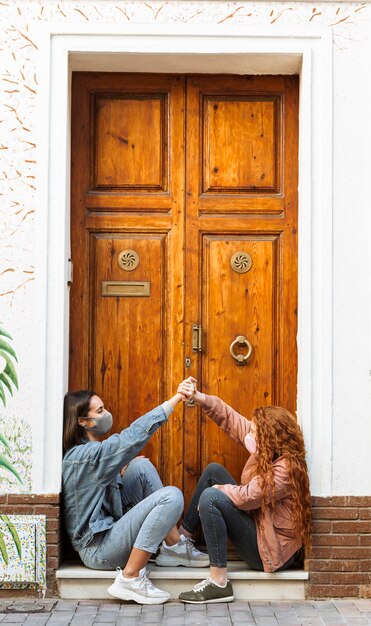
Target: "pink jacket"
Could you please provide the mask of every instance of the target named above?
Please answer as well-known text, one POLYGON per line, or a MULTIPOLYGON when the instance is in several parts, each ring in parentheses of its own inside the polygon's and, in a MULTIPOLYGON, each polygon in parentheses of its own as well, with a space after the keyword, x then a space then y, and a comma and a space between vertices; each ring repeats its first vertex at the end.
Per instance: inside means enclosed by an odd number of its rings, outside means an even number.
MULTIPOLYGON (((238 508, 245 511, 258 510, 256 515, 258 548, 265 572, 273 572, 285 564, 288 560, 302 545, 293 519, 293 504, 288 469, 284 458, 278 458, 273 464, 276 503, 273 512, 270 507, 266 507, 264 513, 261 511, 262 497, 259 476, 253 476, 256 465, 256 455, 251 455, 244 467, 241 477, 241 485, 224 485, 220 488, 238 508)), ((237 412, 218 397, 205 395, 205 400, 201 406, 204 412, 235 441, 244 446, 244 439, 250 428, 251 422, 237 412)))

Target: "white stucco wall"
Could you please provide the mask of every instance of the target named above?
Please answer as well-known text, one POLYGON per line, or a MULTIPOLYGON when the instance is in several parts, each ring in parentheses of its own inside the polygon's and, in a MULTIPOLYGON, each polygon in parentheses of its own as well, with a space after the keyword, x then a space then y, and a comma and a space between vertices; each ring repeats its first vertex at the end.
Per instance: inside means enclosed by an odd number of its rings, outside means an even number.
MULTIPOLYGON (((45 424, 61 419, 60 415, 40 415, 37 388, 45 385, 45 354, 40 350, 46 331, 41 321, 45 303, 42 295, 46 289, 42 250, 38 250, 35 228, 44 228, 40 208, 44 191, 43 170, 37 167, 41 157, 39 141, 42 130, 37 109, 39 91, 47 91, 47 75, 43 72, 41 32, 42 23, 87 25, 109 23, 122 24, 127 29, 132 24, 192 24, 206 27, 218 24, 265 28, 327 28, 333 37, 333 168, 321 173, 327 180, 332 178, 333 196, 333 239, 328 241, 333 260, 333 357, 332 368, 333 402, 332 414, 314 414, 315 426, 309 449, 310 460, 321 458, 313 448, 321 446, 321 431, 331 421, 331 447, 325 451, 333 460, 325 465, 333 473, 325 483, 320 481, 321 467, 311 465, 312 490, 315 495, 369 495, 371 471, 369 449, 371 438, 370 399, 371 341, 370 304, 371 288, 368 237, 370 232, 369 203, 367 189, 370 167, 371 125, 368 112, 371 93, 371 5, 362 3, 189 2, 58 1, 4 0, 0 5, 1 69, 0 116, 0 175, 1 185, 0 208, 0 322, 13 336, 13 344, 17 353, 20 388, 5 410, 0 407, 2 419, 26 420, 32 427, 33 447, 32 463, 28 462, 28 470, 33 481, 32 490, 41 491, 46 483, 41 477, 49 471, 44 462, 45 446, 60 444, 47 439, 45 424)), ((4 482, 5 473, 0 473, 0 489, 21 490, 16 483, 4 482)), ((321 230, 320 214, 311 228, 321 230)), ((61 317, 60 324, 65 325, 64 311, 54 312, 61 317)), ((26 481, 24 490, 29 490, 30 483, 26 481)))

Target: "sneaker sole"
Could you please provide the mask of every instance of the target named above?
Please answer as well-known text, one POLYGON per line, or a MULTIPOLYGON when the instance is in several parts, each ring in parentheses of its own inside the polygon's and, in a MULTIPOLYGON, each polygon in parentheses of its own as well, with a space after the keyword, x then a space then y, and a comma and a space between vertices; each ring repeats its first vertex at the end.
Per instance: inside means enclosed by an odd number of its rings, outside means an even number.
POLYGON ((180 601, 184 603, 197 604, 218 603, 226 602, 230 602, 234 600, 234 596, 227 596, 229 597, 200 601, 185 600, 181 598, 179 598, 180 601))
POLYGON ((155 561, 156 565, 161 566, 173 566, 196 567, 210 567, 210 560, 206 563, 202 563, 199 561, 193 561, 191 560, 186 562, 182 559, 177 559, 174 557, 158 556, 155 561))
POLYGON ((165 598, 147 598, 138 594, 133 591, 121 589, 117 592, 111 585, 107 590, 108 593, 115 598, 128 601, 132 600, 140 604, 144 604, 148 605, 155 604, 162 604, 166 602, 170 598, 170 594, 165 598))

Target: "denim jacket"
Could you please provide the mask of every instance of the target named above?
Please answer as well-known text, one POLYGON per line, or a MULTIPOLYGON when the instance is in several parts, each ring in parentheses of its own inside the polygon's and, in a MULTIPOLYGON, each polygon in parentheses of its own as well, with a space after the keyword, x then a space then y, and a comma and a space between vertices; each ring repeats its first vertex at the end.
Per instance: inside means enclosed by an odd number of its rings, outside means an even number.
POLYGON ((68 450, 64 457, 62 465, 62 485, 64 501, 64 513, 66 530, 76 551, 80 551, 90 543, 96 533, 109 530, 123 514, 120 491, 121 477, 120 472, 123 466, 127 464, 138 454, 154 433, 167 419, 173 410, 169 402, 165 402, 136 420, 127 428, 101 442, 95 442, 87 441, 68 450))

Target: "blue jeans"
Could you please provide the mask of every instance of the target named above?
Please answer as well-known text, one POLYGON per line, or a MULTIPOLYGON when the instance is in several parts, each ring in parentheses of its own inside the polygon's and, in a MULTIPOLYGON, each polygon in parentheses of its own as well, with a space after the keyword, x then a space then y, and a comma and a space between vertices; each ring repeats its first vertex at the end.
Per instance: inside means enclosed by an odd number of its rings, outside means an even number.
POLYGON ((122 480, 123 484, 121 492, 124 514, 109 530, 95 534, 92 542, 78 553, 86 566, 93 569, 111 570, 117 567, 125 567, 133 547, 152 553, 156 552, 157 548, 169 532, 176 524, 183 510, 184 503, 182 493, 178 488, 170 486, 164 488, 155 468, 148 459, 135 459, 129 463, 122 480))

